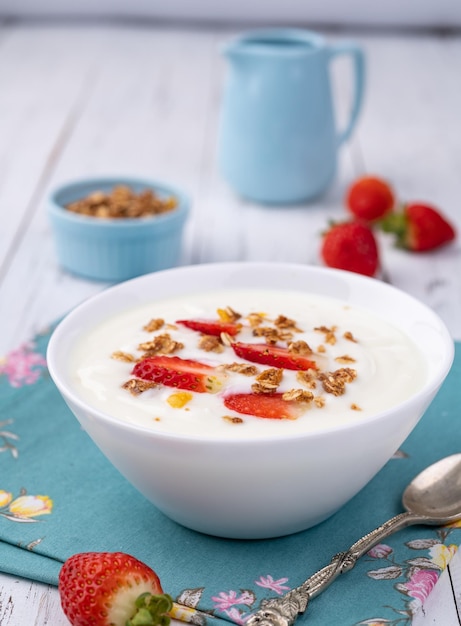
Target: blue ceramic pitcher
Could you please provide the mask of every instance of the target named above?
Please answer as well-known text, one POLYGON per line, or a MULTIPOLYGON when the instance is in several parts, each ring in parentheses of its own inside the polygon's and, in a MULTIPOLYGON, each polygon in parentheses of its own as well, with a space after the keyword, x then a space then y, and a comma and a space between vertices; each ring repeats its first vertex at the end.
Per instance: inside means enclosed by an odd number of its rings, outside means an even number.
POLYGON ((222 174, 237 193, 253 201, 264 203, 295 203, 309 200, 325 191, 335 175, 338 148, 352 134, 362 103, 364 76, 364 54, 355 43, 328 43, 320 34, 300 29, 273 29, 246 33, 231 41, 224 51, 230 65, 225 89, 220 122, 218 154, 222 174), (354 69, 354 90, 349 121, 340 132, 336 127, 329 71, 330 60, 342 54, 350 55, 354 69))

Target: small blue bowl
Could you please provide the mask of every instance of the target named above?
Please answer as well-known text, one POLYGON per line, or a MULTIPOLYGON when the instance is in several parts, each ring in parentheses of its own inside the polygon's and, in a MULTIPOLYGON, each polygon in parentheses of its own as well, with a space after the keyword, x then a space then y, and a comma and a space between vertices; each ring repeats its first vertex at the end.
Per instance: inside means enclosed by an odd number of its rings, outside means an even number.
POLYGON ((94 178, 62 185, 51 194, 48 210, 48 214, 55 237, 58 258, 61 266, 72 273, 89 279, 112 282, 119 282, 148 273, 173 267, 178 264, 181 248, 183 228, 190 209, 190 201, 182 191, 168 185, 151 181, 128 178, 94 178), (117 185, 129 186, 136 194, 148 189, 152 190, 160 199, 174 197, 178 203, 174 209, 165 213, 150 217, 105 219, 73 213, 65 208, 68 204, 84 198, 98 190, 108 194, 117 185))

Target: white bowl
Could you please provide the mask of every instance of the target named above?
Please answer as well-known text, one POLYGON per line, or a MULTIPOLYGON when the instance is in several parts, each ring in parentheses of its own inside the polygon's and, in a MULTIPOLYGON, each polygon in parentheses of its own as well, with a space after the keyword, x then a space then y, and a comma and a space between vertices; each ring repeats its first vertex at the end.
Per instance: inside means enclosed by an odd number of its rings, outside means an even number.
POLYGON ((430 309, 410 296, 380 281, 333 269, 273 263, 230 263, 192 266, 149 274, 112 287, 79 306, 60 323, 50 340, 47 357, 50 374, 68 405, 91 438, 118 470, 163 513, 186 527, 217 536, 248 539, 281 536, 306 529, 328 518, 363 488, 393 455, 416 425, 435 395, 450 369, 454 353, 453 343, 444 324, 430 309), (75 373, 71 371, 69 357, 80 338, 97 324, 128 308, 148 303, 154 297, 160 299, 227 288, 287 289, 333 297, 366 309, 386 320, 407 334, 420 348, 429 373, 421 389, 399 405, 361 421, 310 433, 272 437, 241 438, 157 433, 145 427, 124 422, 92 406, 82 397, 75 383, 75 373))

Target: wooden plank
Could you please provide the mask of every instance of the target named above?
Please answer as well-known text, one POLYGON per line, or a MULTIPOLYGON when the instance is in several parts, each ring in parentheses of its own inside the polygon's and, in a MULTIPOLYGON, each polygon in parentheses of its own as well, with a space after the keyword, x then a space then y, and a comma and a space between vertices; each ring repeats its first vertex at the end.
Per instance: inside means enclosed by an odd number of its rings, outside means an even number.
MULTIPOLYGON (((233 31, 207 31, 198 33, 184 29, 146 29, 105 26, 92 29, 19 28, 0 60, 6 82, 10 85, 8 116, 11 138, 8 155, 11 174, 3 185, 2 207, 12 206, 3 235, 9 244, 5 276, 0 289, 0 318, 6 321, 3 351, 106 285, 90 284, 62 273, 57 267, 49 227, 44 216, 48 190, 64 179, 117 172, 168 180, 186 189, 193 199, 193 213, 186 230, 183 263, 209 262, 241 259, 317 263, 320 235, 329 219, 345 217, 342 203, 345 186, 364 166, 388 176, 404 194, 420 182, 423 194, 429 174, 425 169, 422 178, 411 155, 415 147, 406 138, 406 116, 403 120, 392 96, 401 86, 393 68, 400 62, 417 86, 408 91, 401 107, 409 116, 419 99, 418 86, 426 82, 426 71, 438 77, 440 91, 447 88, 457 104, 450 59, 457 61, 460 47, 457 38, 448 40, 358 37, 369 58, 369 96, 354 140, 340 151, 338 177, 326 196, 308 206, 276 210, 247 203, 236 197, 221 177, 216 165, 216 140, 222 90, 226 67, 218 52, 221 45, 233 31), (30 72, 36 72, 38 67, 50 67, 44 92, 39 94, 34 116, 27 107, 15 109, 25 85, 9 69, 15 51, 29 61, 30 57, 22 50, 29 45, 42 50, 30 72), (22 124, 28 124, 24 136, 34 141, 14 144, 22 124), (70 86, 69 75, 79 77, 79 89, 70 86), (400 139, 384 151, 388 135, 400 139), (60 61, 54 67, 49 60, 59 52, 60 61), (423 57, 423 72, 414 57, 423 57), (378 80, 372 66, 382 67, 378 80), (437 72, 438 65, 449 66, 444 72, 437 72), (71 96, 61 94, 63 83, 71 96), (396 163, 409 164, 404 169, 396 163)), ((461 296, 454 287, 460 261, 457 249, 422 258, 389 250, 384 240, 385 263, 392 282, 426 300, 446 319, 456 336, 461 336, 461 296)), ((344 62, 333 72, 339 119, 344 119, 350 96, 350 79, 344 62)), ((448 202, 457 194, 459 180, 443 168, 438 173, 448 202)), ((430 113, 416 116, 416 128, 433 140, 433 130, 427 130, 430 113)), ((39 88, 36 78, 31 77, 34 90, 39 88)), ((454 141, 449 153, 457 155, 454 141)), ((455 122, 453 107, 448 120, 455 122)))
POLYGON ((449 564, 450 584, 455 598, 455 602, 458 619, 458 624, 455 626, 459 626, 461 623, 461 552, 459 549, 449 564))
MULTIPOLYGON (((456 77, 461 66, 461 37, 365 37, 361 39, 368 58, 368 75, 367 104, 360 124, 359 137, 366 171, 384 176, 393 183, 400 202, 425 201, 438 206, 461 231, 461 215, 458 208, 461 195, 461 178, 455 174, 454 169, 461 159, 459 112, 461 108, 461 94, 456 77)), ((382 239, 386 272, 392 283, 427 303, 445 320, 454 336, 461 337, 461 291, 457 285, 461 267, 461 253, 459 244, 432 254, 415 255, 391 249, 388 237, 382 239)))
POLYGON ((85 89, 89 59, 87 54, 82 54, 78 66, 59 52, 66 46, 66 32, 58 29, 7 28, 1 45, 0 64, 0 81, 3 87, 0 93, 0 208, 3 226, 0 232, 0 272, 6 273, 12 256, 27 228, 37 205, 37 194, 42 193, 54 164, 59 157, 78 115, 85 89))
POLYGON ((436 585, 428 597, 419 611, 417 612, 412 621, 412 626, 460 626, 461 622, 461 553, 457 552, 448 565, 447 569, 442 572, 436 585), (453 600, 455 595, 455 603, 453 600))
MULTIPOLYGON (((64 100, 57 109, 62 121, 73 107, 79 109, 68 132, 63 121, 60 128, 49 128, 56 116, 50 115, 49 121, 44 111, 35 124, 55 139, 49 150, 55 158, 48 168, 40 151, 41 142, 37 139, 30 147, 34 169, 42 164, 42 180, 28 201, 27 216, 21 222, 14 218, 5 237, 11 244, 5 257, 3 278, 0 289, 0 317, 3 327, 1 352, 6 350, 70 308, 105 285, 79 280, 64 273, 58 268, 46 216, 46 197, 49 189, 63 180, 82 176, 118 173, 130 174, 174 182, 192 193, 196 193, 203 132, 208 101, 210 79, 206 68, 208 56, 214 56, 213 36, 198 36, 185 31, 169 32, 109 27, 97 29, 93 32, 75 28, 62 33, 60 29, 41 32, 54 52, 65 37, 66 45, 61 54, 63 66, 70 67, 80 63, 77 51, 86 45, 87 49, 77 74, 91 77, 71 102, 64 100), (80 94, 85 96, 85 107, 81 106, 80 94), (85 60, 91 60, 92 68, 88 69, 85 60), (182 61, 187 56, 188 65, 182 61)), ((28 177, 28 185, 24 185, 22 163, 13 163, 16 179, 11 182, 11 194, 23 202, 21 194, 33 191, 33 176, 28 177)), ((58 91, 61 85, 59 71, 54 82, 50 77, 49 88, 58 91)))
POLYGON ((11 578, 0 574, 0 623, 4 626, 19 626, 27 624, 34 624, 38 626, 44 626, 48 624, 55 626, 69 626, 69 622, 63 613, 60 604, 59 595, 56 588, 34 582, 11 578))

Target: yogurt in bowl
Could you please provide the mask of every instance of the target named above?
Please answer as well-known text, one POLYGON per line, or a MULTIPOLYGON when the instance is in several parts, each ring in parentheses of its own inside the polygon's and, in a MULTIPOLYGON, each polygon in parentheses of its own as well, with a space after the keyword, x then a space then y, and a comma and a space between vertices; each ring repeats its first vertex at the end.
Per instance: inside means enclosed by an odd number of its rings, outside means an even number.
POLYGON ((406 294, 380 281, 332 269, 269 263, 225 263, 179 268, 147 275, 116 286, 83 303, 60 323, 49 342, 48 360, 51 376, 84 429, 119 471, 166 515, 189 528, 219 536, 244 539, 275 537, 303 530, 327 518, 358 492, 394 454, 422 416, 449 371, 453 357, 453 343, 442 321, 426 306, 406 294))
POLYGON ((79 392, 89 403, 121 420, 161 432, 192 436, 249 438, 278 436, 312 432, 362 421, 407 399, 422 388, 427 375, 424 359, 418 346, 403 332, 374 314, 331 297, 273 290, 221 290, 196 294, 187 300, 182 297, 153 302, 121 313, 103 322, 82 337, 71 356, 71 368, 77 374, 79 392), (191 361, 199 366, 191 378, 180 371, 191 361), (194 390, 196 376, 202 384, 199 391, 194 390), (210 369, 201 374, 200 365, 210 369), (142 374, 147 367, 147 378, 142 374))

